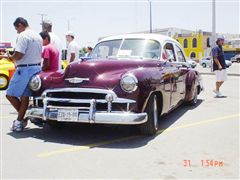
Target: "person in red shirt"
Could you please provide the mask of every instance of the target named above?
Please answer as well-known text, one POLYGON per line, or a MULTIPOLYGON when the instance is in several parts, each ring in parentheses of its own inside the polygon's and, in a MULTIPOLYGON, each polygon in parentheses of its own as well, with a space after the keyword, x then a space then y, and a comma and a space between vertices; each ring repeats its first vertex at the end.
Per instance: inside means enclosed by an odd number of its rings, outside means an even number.
POLYGON ((42 56, 43 60, 42 71, 56 71, 58 70, 59 62, 59 52, 57 48, 50 43, 51 42, 50 35, 46 32, 41 32, 40 35, 41 36, 43 40, 43 44, 44 48, 43 49, 42 56))

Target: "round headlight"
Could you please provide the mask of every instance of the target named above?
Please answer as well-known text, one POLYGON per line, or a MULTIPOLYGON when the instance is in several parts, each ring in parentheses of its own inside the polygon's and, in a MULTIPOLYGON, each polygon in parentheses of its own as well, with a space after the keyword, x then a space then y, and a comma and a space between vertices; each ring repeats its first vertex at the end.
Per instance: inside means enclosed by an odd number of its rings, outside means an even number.
POLYGON ((41 87, 41 80, 39 76, 40 75, 34 75, 31 79, 29 83, 29 85, 30 89, 34 91, 38 91, 41 87))
POLYGON ((136 77, 132 74, 127 74, 123 76, 120 82, 121 87, 123 91, 130 93, 136 90, 137 89, 137 85, 138 81, 136 77))

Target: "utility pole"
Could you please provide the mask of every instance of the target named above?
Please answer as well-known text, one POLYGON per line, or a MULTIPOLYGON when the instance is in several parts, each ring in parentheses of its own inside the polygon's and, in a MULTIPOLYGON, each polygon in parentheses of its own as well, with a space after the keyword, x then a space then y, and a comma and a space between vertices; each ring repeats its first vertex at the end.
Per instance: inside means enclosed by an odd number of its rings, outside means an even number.
POLYGON ((70 20, 68 18, 67 22, 68 26, 68 32, 70 29, 70 20))
POLYGON ((216 37, 216 1, 214 0, 212 0, 212 37, 211 41, 212 39, 211 43, 211 47, 213 47, 215 43, 216 37))
POLYGON ((151 0, 149 0, 149 6, 150 20, 150 33, 152 33, 152 7, 151 0))
POLYGON ((47 16, 47 14, 43 13, 39 13, 37 14, 41 16, 41 21, 40 25, 42 25, 43 24, 44 16, 47 16))

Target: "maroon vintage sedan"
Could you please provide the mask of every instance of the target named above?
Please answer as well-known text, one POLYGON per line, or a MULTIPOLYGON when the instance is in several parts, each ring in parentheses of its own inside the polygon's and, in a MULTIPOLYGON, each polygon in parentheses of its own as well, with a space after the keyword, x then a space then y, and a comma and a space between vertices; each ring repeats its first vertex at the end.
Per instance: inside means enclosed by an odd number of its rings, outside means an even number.
POLYGON ((63 122, 95 123, 110 124, 122 124, 137 125, 143 134, 150 135, 154 135, 158 129, 158 122, 163 114, 169 113, 172 110, 184 102, 188 104, 193 105, 197 103, 197 96, 203 88, 201 82, 201 78, 199 73, 188 65, 183 51, 179 43, 173 39, 165 36, 154 34, 128 34, 109 37, 103 39, 95 46, 90 59, 84 59, 71 63, 64 72, 57 72, 41 73, 33 77, 29 84, 35 95, 34 102, 30 107, 27 114, 32 121, 38 119, 45 121, 51 125, 63 122))

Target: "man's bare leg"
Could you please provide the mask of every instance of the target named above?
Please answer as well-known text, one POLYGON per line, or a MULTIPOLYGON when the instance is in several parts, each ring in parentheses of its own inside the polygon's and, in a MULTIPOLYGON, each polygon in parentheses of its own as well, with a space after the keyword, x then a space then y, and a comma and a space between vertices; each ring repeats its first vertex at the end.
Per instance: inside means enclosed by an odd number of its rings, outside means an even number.
POLYGON ((11 96, 6 95, 6 97, 11 104, 16 110, 18 113, 19 111, 19 110, 21 103, 19 99, 17 97, 11 96))
POLYGON ((219 92, 220 88, 224 82, 222 81, 218 82, 216 82, 216 91, 219 92))
POLYGON ((28 108, 29 102, 29 97, 24 96, 20 98, 21 103, 19 109, 18 114, 18 118, 16 118, 20 121, 23 121, 24 119, 25 114, 28 108))
POLYGON ((16 118, 20 121, 24 120, 24 117, 29 104, 29 97, 25 97, 25 96, 20 98, 20 100, 17 98, 13 96, 6 96, 6 97, 12 105, 16 110, 18 113, 18 118, 16 118))

